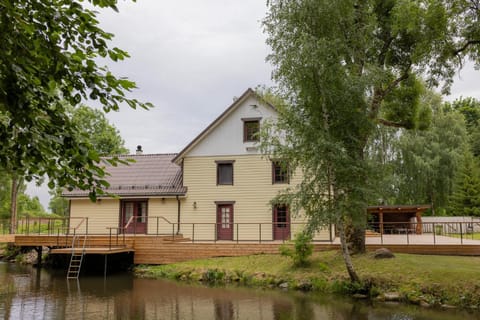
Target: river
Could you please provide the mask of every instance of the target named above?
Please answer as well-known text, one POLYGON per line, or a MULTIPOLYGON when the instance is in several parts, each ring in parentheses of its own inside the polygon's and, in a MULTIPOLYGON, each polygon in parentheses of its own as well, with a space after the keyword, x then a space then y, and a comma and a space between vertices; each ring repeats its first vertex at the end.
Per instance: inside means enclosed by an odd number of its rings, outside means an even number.
POLYGON ((135 278, 129 273, 109 275, 106 279, 101 276, 82 276, 79 281, 66 280, 64 271, 60 272, 0 262, 0 319, 148 319, 288 319, 310 319, 343 320, 352 319, 367 320, 449 319, 480 319, 480 314, 456 310, 445 310, 423 309, 419 307, 380 303, 371 304, 365 301, 355 301, 334 296, 322 296, 292 292, 269 291, 240 288, 213 288, 196 285, 187 285, 170 281, 135 278))

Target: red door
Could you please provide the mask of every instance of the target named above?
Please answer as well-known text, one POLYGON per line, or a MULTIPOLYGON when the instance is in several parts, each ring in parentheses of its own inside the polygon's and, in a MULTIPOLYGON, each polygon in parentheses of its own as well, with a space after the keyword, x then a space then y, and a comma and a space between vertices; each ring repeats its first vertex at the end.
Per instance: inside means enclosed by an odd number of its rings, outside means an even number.
POLYGON ((217 205, 217 240, 233 240, 233 206, 234 205, 230 204, 217 205))
POLYGON ((126 227, 125 233, 146 234, 147 232, 147 201, 123 201, 122 204, 122 216, 121 223, 120 227, 126 227))
POLYGON ((273 240, 286 240, 290 239, 290 216, 289 212, 288 207, 284 205, 275 206, 273 212, 273 240))

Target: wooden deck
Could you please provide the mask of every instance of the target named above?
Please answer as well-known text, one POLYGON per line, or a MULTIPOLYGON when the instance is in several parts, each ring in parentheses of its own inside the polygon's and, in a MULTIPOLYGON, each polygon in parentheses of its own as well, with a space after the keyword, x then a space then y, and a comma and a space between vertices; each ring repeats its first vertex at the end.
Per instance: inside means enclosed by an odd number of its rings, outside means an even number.
MULTIPOLYGON (((240 256, 256 254, 278 254, 278 249, 282 242, 231 242, 227 241, 194 243, 180 236, 151 236, 145 235, 127 236, 118 237, 100 236, 87 236, 86 254, 101 254, 105 255, 128 252, 134 252, 134 264, 165 264, 203 258, 240 256)), ((388 248, 395 253, 429 254, 436 255, 457 255, 480 256, 480 241, 469 241, 463 244, 457 243, 458 239, 452 238, 449 243, 446 239, 441 239, 440 243, 434 244, 423 243, 425 238, 410 238, 410 243, 404 243, 403 238, 383 238, 383 245, 378 238, 368 237, 367 242, 367 250, 371 251, 384 247, 388 248)), ((52 248, 51 254, 71 254, 72 236, 38 235, 16 235, 5 238, 19 246, 26 246, 33 247, 44 246, 52 248)), ((340 246, 338 240, 333 242, 319 243, 314 244, 314 251, 338 250, 340 246)))
MULTIPOLYGON (((86 247, 85 250, 85 254, 94 254, 107 255, 121 253, 134 252, 134 248, 116 247, 86 247)), ((50 254, 72 254, 72 248, 56 248, 58 249, 54 249, 50 250, 50 254)), ((82 253, 83 249, 81 248, 77 248, 76 250, 75 248, 75 253, 79 254, 82 253)))

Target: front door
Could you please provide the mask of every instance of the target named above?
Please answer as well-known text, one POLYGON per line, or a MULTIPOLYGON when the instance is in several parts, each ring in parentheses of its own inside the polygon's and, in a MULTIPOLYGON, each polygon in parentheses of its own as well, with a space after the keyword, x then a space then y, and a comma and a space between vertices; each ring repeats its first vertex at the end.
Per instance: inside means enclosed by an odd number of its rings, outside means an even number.
POLYGON ((147 234, 147 201, 122 201, 122 215, 120 228, 127 227, 124 230, 125 233, 143 234, 147 234))
POLYGON ((273 210, 273 240, 286 240, 290 239, 290 216, 288 208, 286 205, 276 205, 273 210))
POLYGON ((233 240, 233 204, 223 204, 217 206, 217 240, 233 240))

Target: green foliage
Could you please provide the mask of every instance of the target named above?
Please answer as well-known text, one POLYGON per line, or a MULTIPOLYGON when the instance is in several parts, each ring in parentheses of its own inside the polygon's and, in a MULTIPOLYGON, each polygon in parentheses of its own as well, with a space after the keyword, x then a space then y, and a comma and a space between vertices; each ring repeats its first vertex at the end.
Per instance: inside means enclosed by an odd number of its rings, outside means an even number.
POLYGON ((202 279, 205 283, 212 285, 223 283, 225 276, 225 272, 221 270, 215 269, 209 269, 204 272, 202 279))
POLYGON ((469 151, 466 151, 463 156, 462 162, 455 179, 453 189, 453 193, 450 198, 450 203, 449 212, 451 215, 462 216, 480 216, 480 166, 469 151))
POLYGON ((46 216, 47 214, 44 209, 40 202, 38 197, 32 197, 23 193, 18 195, 17 204, 17 210, 19 218, 28 216, 31 217, 37 217, 46 216))
POLYGON ((286 244, 282 245, 279 249, 281 255, 290 257, 293 261, 294 266, 299 267, 304 267, 310 264, 309 258, 313 253, 312 236, 304 232, 297 233, 293 242, 293 249, 291 244, 286 244))
POLYGON ((62 190, 61 188, 57 188, 53 190, 48 191, 51 196, 51 198, 49 202, 49 208, 50 212, 54 214, 62 217, 66 217, 68 214, 69 205, 69 201, 66 199, 62 197, 62 190))
POLYGON ((466 123, 470 141, 470 147, 475 157, 480 157, 480 101, 470 97, 458 99, 451 103, 447 103, 446 108, 451 109, 462 114, 465 118, 466 123))
MULTIPOLYGON (((71 113, 72 122, 75 126, 77 131, 78 140, 84 141, 91 145, 92 150, 102 156, 126 154, 128 151, 125 147, 125 143, 116 127, 108 121, 102 112, 84 105, 75 108, 71 108, 69 112, 71 113)), ((68 212, 68 200, 62 197, 62 188, 58 187, 50 191, 51 199, 49 203, 49 208, 51 212, 60 216, 66 216, 68 212)))
POLYGON ((464 122, 460 114, 446 113, 437 110, 430 129, 423 131, 409 131, 403 132, 398 142, 398 155, 396 161, 396 175, 399 177, 397 203, 413 204, 424 203, 432 204, 434 210, 444 208, 448 205, 448 200, 453 190, 454 178, 464 151, 468 143, 468 139, 464 122))
POLYGON ((107 120, 103 112, 99 110, 91 108, 82 104, 81 106, 72 109, 72 121, 76 126, 81 139, 86 141, 91 144, 93 149, 102 156, 106 156, 127 154, 129 150, 125 148, 125 143, 116 127, 107 120))
MULTIPOLYGON (((104 111, 117 110, 122 103, 134 107, 150 108, 151 104, 141 102, 127 97, 127 93, 135 88, 135 84, 127 79, 114 76, 107 67, 97 64, 103 57, 117 62, 128 57, 127 53, 118 48, 109 48, 108 43, 114 36, 101 29, 94 10, 84 7, 82 1, 40 1, 24 0, 16 1, 0 0, 0 25, 0 138, 2 142, 0 149, 0 167, 29 181, 47 176, 49 188, 60 186, 75 187, 89 191, 93 200, 106 184, 104 171, 99 165, 99 153, 91 149, 91 144, 78 137, 77 129, 69 115, 67 105, 77 106, 82 100, 92 99, 101 102, 104 111)), ((88 7, 96 7, 116 9, 116 1, 89 0, 88 7)))

